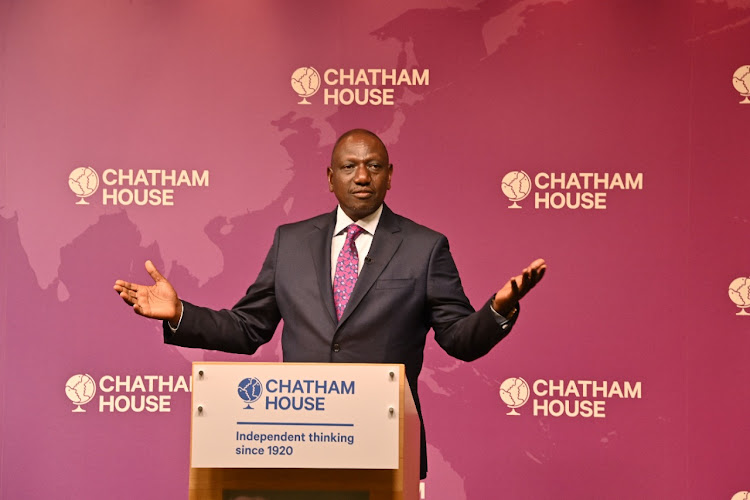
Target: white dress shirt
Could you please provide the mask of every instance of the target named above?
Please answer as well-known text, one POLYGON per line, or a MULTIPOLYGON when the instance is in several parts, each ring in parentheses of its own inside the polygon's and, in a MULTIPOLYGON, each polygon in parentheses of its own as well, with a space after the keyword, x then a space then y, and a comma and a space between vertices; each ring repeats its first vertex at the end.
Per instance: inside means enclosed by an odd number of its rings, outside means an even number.
POLYGON ((355 241, 359 260, 358 267, 358 272, 362 272, 361 271, 368 253, 383 210, 383 204, 377 210, 368 216, 357 221, 356 223, 349 218, 340 207, 337 208, 336 221, 334 229, 331 247, 331 282, 333 283, 338 257, 346 240, 346 228, 350 225, 355 223, 365 231, 359 235, 355 241))

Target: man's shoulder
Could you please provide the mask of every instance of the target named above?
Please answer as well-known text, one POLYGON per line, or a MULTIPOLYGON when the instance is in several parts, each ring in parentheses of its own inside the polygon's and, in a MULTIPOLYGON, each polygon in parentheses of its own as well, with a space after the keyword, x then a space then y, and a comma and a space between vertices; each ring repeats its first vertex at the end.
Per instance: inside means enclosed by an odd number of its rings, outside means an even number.
POLYGON ((280 225, 278 229, 283 232, 294 232, 302 230, 303 231, 309 230, 313 228, 324 228, 335 223, 335 212, 330 212, 322 214, 306 219, 280 225))
POLYGON ((418 236, 430 239, 446 238, 443 234, 433 229, 404 216, 390 212, 394 219, 394 227, 398 227, 402 231, 409 234, 411 236, 418 236))

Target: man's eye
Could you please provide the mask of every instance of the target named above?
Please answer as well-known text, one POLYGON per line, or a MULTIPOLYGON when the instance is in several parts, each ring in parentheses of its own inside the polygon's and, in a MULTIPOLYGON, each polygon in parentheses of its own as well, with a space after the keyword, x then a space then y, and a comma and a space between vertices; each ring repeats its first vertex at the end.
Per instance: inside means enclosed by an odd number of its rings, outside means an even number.
POLYGON ((344 170, 350 170, 354 168, 354 165, 343 165, 341 168, 344 170))
POLYGON ((368 167, 369 170, 373 171, 379 170, 383 167, 379 164, 369 164, 368 167))

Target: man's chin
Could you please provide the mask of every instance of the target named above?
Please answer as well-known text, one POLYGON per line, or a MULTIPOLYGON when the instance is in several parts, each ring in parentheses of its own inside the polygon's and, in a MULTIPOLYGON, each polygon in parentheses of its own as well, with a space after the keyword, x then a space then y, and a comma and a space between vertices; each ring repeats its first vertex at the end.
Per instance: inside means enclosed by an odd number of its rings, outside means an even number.
POLYGON ((379 203, 373 203, 368 200, 368 203, 353 203, 346 207, 347 208, 342 207, 344 211, 351 219, 355 221, 366 217, 370 215, 375 212, 380 205, 379 203))

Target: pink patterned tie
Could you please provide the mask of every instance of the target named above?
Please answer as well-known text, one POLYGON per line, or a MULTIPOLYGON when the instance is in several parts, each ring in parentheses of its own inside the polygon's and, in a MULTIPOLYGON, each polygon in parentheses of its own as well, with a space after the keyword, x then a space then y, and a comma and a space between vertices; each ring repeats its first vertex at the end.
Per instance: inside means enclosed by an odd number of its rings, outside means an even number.
POLYGON ((356 238, 365 230, 356 224, 352 224, 347 227, 347 236, 343 247, 339 254, 336 267, 333 283, 333 294, 335 307, 338 320, 340 320, 342 316, 358 278, 358 269, 359 263, 358 254, 355 243, 356 238))

